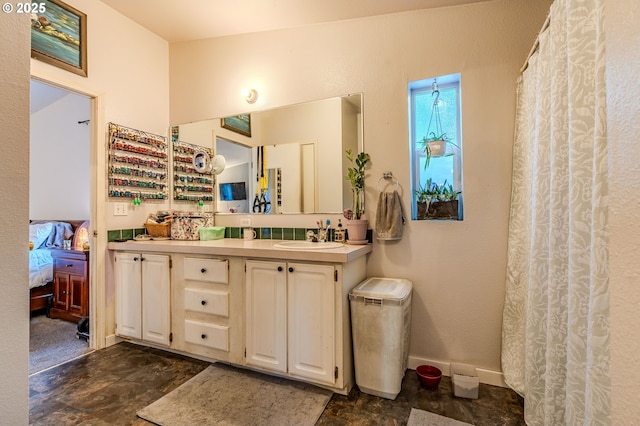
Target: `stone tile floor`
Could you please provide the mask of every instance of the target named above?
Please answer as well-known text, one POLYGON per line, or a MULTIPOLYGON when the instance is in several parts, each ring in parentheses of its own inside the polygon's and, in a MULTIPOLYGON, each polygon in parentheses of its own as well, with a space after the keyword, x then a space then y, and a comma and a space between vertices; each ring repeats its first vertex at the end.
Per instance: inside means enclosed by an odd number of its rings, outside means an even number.
MULTIPOLYGON (((123 342, 108 348, 91 353, 84 357, 33 375, 29 378, 30 392, 30 425, 146 425, 151 424, 136 416, 136 411, 155 401, 207 367, 209 363, 159 350, 123 342)), ((476 425, 524 425, 522 400, 512 390, 480 384, 478 400, 458 398, 452 395, 450 378, 444 377, 437 391, 426 389, 420 385, 414 372, 408 370, 397 398, 393 401, 362 393, 356 388, 347 396, 334 394, 316 425, 406 425, 411 408, 418 408, 476 425)))

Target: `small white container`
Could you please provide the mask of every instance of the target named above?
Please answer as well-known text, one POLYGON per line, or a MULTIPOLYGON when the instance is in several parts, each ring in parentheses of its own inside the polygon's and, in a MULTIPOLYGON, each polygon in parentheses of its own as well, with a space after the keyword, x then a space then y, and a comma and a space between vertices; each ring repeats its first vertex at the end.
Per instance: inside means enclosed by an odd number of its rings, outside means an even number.
POLYGON ((479 380, 476 368, 468 364, 454 363, 450 363, 450 372, 455 396, 465 398, 478 399, 479 380))
POLYGON ((407 366, 411 310, 412 283, 406 279, 383 278, 373 277, 364 281, 351 291, 349 295, 350 302, 356 383, 362 392, 389 399, 395 399, 401 389, 402 380, 407 366))

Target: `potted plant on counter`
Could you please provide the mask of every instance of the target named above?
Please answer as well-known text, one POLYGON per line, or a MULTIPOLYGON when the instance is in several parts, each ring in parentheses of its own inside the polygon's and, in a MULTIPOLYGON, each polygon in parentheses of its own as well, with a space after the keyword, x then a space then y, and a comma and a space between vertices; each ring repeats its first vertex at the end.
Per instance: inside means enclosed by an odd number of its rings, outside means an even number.
POLYGON ((366 237, 368 226, 368 220, 362 218, 364 211, 365 168, 370 159, 369 154, 362 152, 355 155, 351 149, 346 149, 346 154, 347 158, 354 167, 348 167, 346 179, 350 181, 353 198, 353 205, 351 210, 345 210, 344 215, 347 220, 346 222, 348 241, 352 244, 365 244, 368 242, 366 237))

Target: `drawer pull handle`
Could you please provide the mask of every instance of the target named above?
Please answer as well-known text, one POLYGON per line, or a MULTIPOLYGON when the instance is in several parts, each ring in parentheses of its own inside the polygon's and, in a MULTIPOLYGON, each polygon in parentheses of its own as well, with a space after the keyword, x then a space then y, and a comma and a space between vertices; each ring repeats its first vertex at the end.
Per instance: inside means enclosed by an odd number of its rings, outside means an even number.
POLYGON ((133 257, 134 262, 135 261, 138 261, 138 257, 133 257))
POLYGON ((201 339, 206 339, 207 337, 207 335, 205 334, 201 334, 201 339))
POLYGON ((73 267, 73 264, 67 264, 66 267, 68 268, 73 267))
POLYGON ((294 268, 293 267, 289 267, 288 270, 290 272, 294 272, 294 268))
POLYGON ((278 266, 277 270, 280 272, 284 270, 283 269, 282 266, 278 266))
POLYGON ((201 270, 201 274, 202 272, 204 274, 206 271, 205 267, 204 269, 203 267, 201 270))
POLYGON ((201 303, 203 306, 206 305, 207 301, 206 303, 206 300, 202 300, 201 303))

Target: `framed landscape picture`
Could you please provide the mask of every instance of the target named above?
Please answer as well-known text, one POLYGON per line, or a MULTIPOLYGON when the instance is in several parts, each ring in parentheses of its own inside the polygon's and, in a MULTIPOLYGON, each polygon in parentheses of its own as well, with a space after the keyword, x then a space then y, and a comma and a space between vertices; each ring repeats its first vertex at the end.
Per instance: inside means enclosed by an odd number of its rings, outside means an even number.
POLYGON ((246 136, 251 137, 251 123, 250 114, 242 114, 223 118, 221 120, 221 127, 235 132, 246 136))
POLYGON ((31 3, 39 7, 31 9, 31 57, 82 76, 87 76, 87 47, 86 43, 87 25, 87 15, 59 0, 43 0, 38 3, 31 3))

